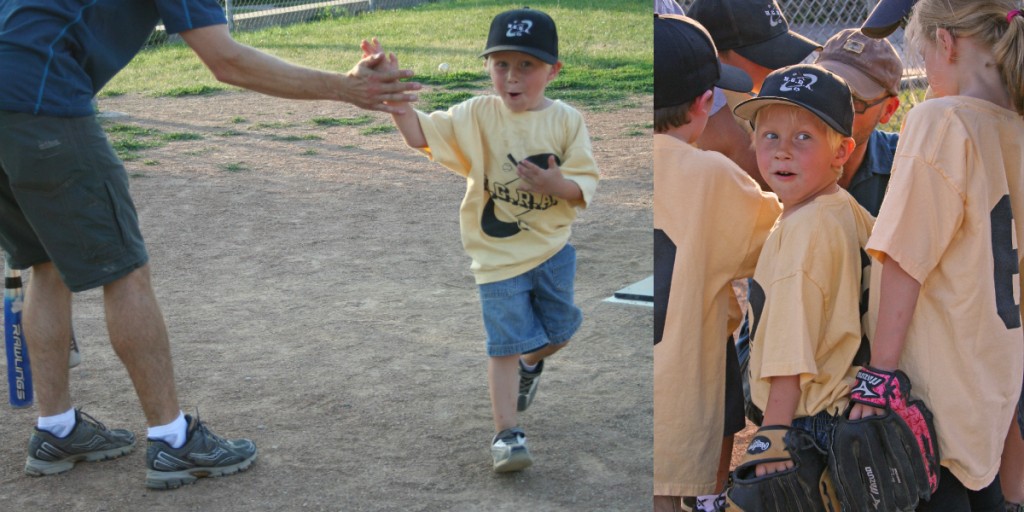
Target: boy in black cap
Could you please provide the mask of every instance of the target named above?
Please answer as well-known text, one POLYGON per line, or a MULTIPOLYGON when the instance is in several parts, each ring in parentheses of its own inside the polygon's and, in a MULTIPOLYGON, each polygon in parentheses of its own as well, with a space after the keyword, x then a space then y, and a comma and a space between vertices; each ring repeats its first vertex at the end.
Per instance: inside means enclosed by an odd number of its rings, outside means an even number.
MULTIPOLYGON (((800 63, 821 45, 791 30, 782 10, 774 0, 696 0, 688 10, 688 14, 707 29, 720 53, 722 63, 738 67, 750 75, 753 81, 753 92, 757 93, 768 73, 779 68, 800 63)), ((699 147, 720 152, 728 156, 750 174, 764 188, 768 187, 757 171, 756 159, 749 142, 749 124, 733 117, 731 112, 739 102, 749 99, 750 95, 716 90, 716 105, 706 132, 697 143, 699 147)))
POLYGON ((775 195, 762 192, 756 183, 737 165, 719 153, 697 149, 694 145, 709 118, 714 85, 736 91, 750 91, 751 81, 743 72, 729 66, 721 66, 712 40, 703 27, 687 17, 665 15, 654 18, 654 183, 654 317, 654 505, 655 511, 710 510, 727 477, 734 434, 744 427, 743 400, 736 356, 727 320, 732 280, 751 276, 760 247, 781 210, 775 195))
MULTIPOLYGON (((487 339, 489 385, 496 433, 491 442, 494 472, 518 471, 532 465, 524 431, 517 424, 517 411, 525 411, 534 398, 545 359, 565 346, 582 323, 582 313, 572 300, 577 256, 569 243, 570 227, 578 211, 591 203, 598 181, 598 171, 582 115, 570 106, 545 96, 545 88, 559 74, 558 41, 555 23, 547 14, 528 8, 499 13, 493 20, 483 54, 496 94, 472 98, 447 110, 428 114, 410 109, 392 117, 408 145, 467 179, 467 190, 459 212, 463 245, 473 260, 471 268, 478 284, 487 339)), ((367 55, 381 52, 377 39, 362 48, 367 55)), ((397 69, 397 59, 391 54, 387 64, 397 69)))
MULTIPOLYGON (((821 448, 829 447, 832 423, 846 409, 854 373, 850 370, 863 346, 860 303, 864 270, 861 256, 874 220, 837 182, 854 145, 851 135, 854 116, 851 92, 845 81, 820 66, 798 64, 769 74, 758 96, 737 106, 735 114, 754 123, 754 144, 760 170, 784 205, 784 212, 765 243, 751 283, 748 317, 751 333, 750 387, 753 403, 764 412, 759 435, 781 438, 790 428, 808 431, 821 448)), ((735 470, 734 479, 754 478, 792 468, 793 460, 761 462, 758 449, 752 443, 742 464, 735 470)))

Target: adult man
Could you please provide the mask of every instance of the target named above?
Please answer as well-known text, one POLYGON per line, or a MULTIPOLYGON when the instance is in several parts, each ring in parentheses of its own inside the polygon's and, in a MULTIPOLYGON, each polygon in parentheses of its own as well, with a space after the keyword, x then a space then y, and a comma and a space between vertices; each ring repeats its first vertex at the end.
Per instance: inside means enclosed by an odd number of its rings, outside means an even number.
POLYGON ((876 217, 885 191, 899 134, 878 130, 877 126, 888 122, 900 105, 898 96, 903 64, 896 50, 887 40, 869 38, 856 29, 845 29, 828 40, 815 63, 835 73, 847 81, 853 95, 855 113, 853 135, 856 145, 850 158, 844 166, 844 172, 839 181, 840 186, 847 189, 863 207, 876 217))
POLYGON ((66 472, 78 461, 102 460, 123 455, 134 449, 134 435, 128 430, 110 429, 72 406, 67 371, 72 293, 102 286, 110 342, 126 368, 141 402, 148 426, 147 487, 173 488, 205 476, 222 476, 244 470, 256 459, 256 446, 249 440, 226 440, 214 435, 195 417, 184 415, 177 401, 167 331, 151 285, 147 254, 129 191, 126 173, 93 115, 92 98, 140 49, 161 19, 168 32, 179 34, 220 81, 270 95, 298 99, 335 99, 373 110, 393 111, 383 100, 409 101, 420 84, 396 82, 412 74, 408 71, 386 73, 375 71, 384 56, 365 58, 345 75, 296 66, 232 40, 223 12, 215 0, 6 0, 0 4, 0 123, 0 243, 13 269, 33 268, 22 321, 31 358, 40 417, 30 440, 25 472, 36 476, 66 472))

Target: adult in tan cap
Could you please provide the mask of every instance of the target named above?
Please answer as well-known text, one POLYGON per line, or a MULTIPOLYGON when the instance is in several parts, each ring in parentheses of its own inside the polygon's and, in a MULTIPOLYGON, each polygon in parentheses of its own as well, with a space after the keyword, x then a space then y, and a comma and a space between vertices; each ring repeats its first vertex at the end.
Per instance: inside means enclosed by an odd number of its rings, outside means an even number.
POLYGON ((843 30, 828 40, 815 63, 842 77, 850 86, 853 97, 855 115, 852 136, 856 144, 853 154, 846 163, 839 184, 850 192, 872 215, 876 217, 889 180, 889 175, 899 135, 879 130, 877 125, 887 123, 900 105, 898 95, 900 82, 903 72, 903 64, 896 50, 886 39, 872 39, 854 28, 843 30))

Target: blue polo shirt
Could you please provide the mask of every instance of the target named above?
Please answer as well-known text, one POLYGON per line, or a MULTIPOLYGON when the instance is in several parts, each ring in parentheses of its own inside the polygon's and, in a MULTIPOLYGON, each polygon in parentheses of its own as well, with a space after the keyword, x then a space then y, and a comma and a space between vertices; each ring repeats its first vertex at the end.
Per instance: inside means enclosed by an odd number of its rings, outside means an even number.
POLYGON ((892 164, 899 137, 898 133, 891 133, 875 129, 869 139, 864 159, 851 180, 847 190, 871 215, 877 217, 889 181, 892 164))
POLYGON ((227 23, 223 11, 215 0, 2 0, 0 4, 0 110, 61 117, 75 117, 93 114, 92 99, 108 81, 129 63, 142 47, 160 20, 171 34, 191 29, 227 23))

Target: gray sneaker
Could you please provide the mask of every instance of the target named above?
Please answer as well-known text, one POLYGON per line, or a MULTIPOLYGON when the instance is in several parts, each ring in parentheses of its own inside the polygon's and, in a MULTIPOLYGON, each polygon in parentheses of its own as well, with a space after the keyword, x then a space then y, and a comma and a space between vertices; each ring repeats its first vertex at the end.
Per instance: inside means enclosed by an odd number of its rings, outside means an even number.
POLYGON ((174 448, 160 440, 148 439, 146 487, 153 489, 174 489, 186 484, 193 484, 198 478, 227 476, 245 470, 256 460, 257 452, 255 444, 249 439, 226 440, 214 434, 195 417, 186 414, 185 418, 188 423, 186 442, 179 448, 174 448))
POLYGON ((135 436, 131 431, 120 429, 109 429, 99 421, 78 409, 75 410, 76 424, 72 431, 65 437, 59 438, 47 431, 36 428, 30 438, 26 463, 24 470, 26 474, 33 476, 51 475, 70 471, 76 462, 83 461, 91 462, 112 459, 128 454, 134 449, 135 436))
POLYGON ((543 359, 537 365, 533 372, 529 372, 524 369, 520 360, 519 372, 520 380, 517 407, 517 411, 523 411, 527 410, 536 395, 539 384, 539 378, 543 370, 543 359))
POLYGON ((517 471, 524 469, 532 465, 532 459, 526 444, 526 435, 522 429, 515 427, 503 431, 495 435, 492 441, 491 449, 493 460, 493 470, 499 473, 517 471))

